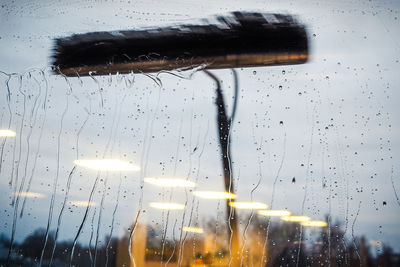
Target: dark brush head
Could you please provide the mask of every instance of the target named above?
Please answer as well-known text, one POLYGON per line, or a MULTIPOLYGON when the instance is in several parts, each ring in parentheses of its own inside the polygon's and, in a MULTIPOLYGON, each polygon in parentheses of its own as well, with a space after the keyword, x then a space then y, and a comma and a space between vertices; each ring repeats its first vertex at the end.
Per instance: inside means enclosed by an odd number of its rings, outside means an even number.
POLYGON ((308 40, 305 26, 296 22, 290 15, 233 12, 231 16, 224 16, 216 17, 220 24, 196 25, 184 25, 147 30, 96 32, 75 35, 55 40, 53 62, 56 72, 69 76, 80 75, 106 75, 110 73, 145 72, 153 72, 204 65, 208 68, 227 68, 291 64, 298 64, 306 62, 308 58, 308 40))

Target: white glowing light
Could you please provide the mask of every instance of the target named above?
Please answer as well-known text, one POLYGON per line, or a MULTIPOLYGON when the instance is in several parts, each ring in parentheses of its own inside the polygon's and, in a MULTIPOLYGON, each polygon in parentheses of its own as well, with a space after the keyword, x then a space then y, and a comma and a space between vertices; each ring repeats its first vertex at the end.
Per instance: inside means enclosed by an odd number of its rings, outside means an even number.
POLYGON ((327 222, 323 221, 303 221, 305 222, 301 222, 301 225, 305 226, 314 227, 325 227, 327 226, 327 222))
POLYGON ((185 209, 185 205, 177 203, 163 202, 152 202, 148 204, 150 205, 149 206, 153 208, 159 209, 172 210, 180 210, 185 209))
POLYGON ((116 159, 105 159, 101 160, 75 160, 74 163, 75 164, 79 166, 91 169, 103 171, 139 171, 140 169, 139 167, 128 162, 116 159))
POLYGON ((16 136, 16 132, 13 131, 8 129, 0 129, 0 137, 14 137, 16 136))
POLYGON ((32 192, 18 192, 16 193, 13 194, 21 197, 34 198, 44 198, 45 196, 44 194, 32 192))
POLYGON ((163 187, 195 187, 196 185, 196 183, 184 179, 172 178, 157 178, 147 177, 149 178, 144 178, 144 181, 151 184, 163 187))
POLYGON ((181 229, 186 232, 199 233, 199 234, 204 233, 204 229, 203 228, 195 227, 188 227, 186 226, 181 229))
POLYGON ((258 202, 232 202, 228 204, 237 209, 251 209, 249 210, 258 209, 267 209, 268 207, 266 204, 258 202))
POLYGON ((93 206, 97 206, 97 203, 96 202, 80 201, 69 201, 68 204, 72 206, 82 207, 93 206))
POLYGON ((232 199, 236 198, 236 195, 232 193, 220 191, 197 191, 193 192, 193 194, 198 197, 206 199, 232 199))
POLYGON ((285 216, 281 217, 282 220, 290 222, 305 222, 310 221, 310 217, 306 216, 285 216))
POLYGON ((286 210, 261 210, 259 211, 258 212, 259 215, 268 216, 277 216, 281 217, 284 216, 288 216, 292 213, 286 210))

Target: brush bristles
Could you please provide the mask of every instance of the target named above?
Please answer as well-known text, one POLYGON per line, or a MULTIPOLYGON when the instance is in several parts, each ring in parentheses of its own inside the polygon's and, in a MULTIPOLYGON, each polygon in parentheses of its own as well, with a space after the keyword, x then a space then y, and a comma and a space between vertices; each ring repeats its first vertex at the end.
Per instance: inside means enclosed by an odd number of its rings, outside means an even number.
POLYGON ((187 25, 149 30, 102 32, 96 32, 74 35, 56 40, 53 52, 53 64, 57 71, 70 76, 77 75, 88 75, 90 71, 98 75, 110 73, 139 72, 154 72, 166 69, 188 67, 194 64, 205 64, 210 68, 227 68, 245 66, 255 66, 304 63, 307 59, 308 53, 308 41, 305 27, 287 15, 233 12, 233 17, 218 17, 220 25, 187 25), (257 60, 257 54, 261 58, 269 57, 268 60, 257 60), (278 58, 286 57, 281 63, 278 58))

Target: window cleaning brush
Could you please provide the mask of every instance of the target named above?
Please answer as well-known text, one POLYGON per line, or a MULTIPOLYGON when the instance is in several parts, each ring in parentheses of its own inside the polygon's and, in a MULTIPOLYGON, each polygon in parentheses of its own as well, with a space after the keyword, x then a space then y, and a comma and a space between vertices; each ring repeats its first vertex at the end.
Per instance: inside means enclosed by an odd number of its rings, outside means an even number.
POLYGON ((187 69, 199 66, 210 69, 300 64, 307 61, 309 52, 308 39, 305 26, 297 22, 292 16, 284 14, 270 14, 246 12, 233 12, 226 16, 216 16, 213 24, 208 20, 203 20, 203 23, 188 25, 178 25, 169 27, 137 30, 125 31, 95 32, 73 35, 69 37, 56 39, 52 61, 54 72, 68 76, 104 75, 120 73, 150 73, 164 70, 187 69))

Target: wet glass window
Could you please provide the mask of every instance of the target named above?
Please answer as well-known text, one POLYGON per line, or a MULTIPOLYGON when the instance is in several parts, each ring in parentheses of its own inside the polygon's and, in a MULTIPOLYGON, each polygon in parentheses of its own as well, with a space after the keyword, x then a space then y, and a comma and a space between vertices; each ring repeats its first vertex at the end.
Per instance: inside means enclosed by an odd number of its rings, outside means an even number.
POLYGON ((0 266, 211 266, 400 266, 400 180, 399 176, 400 110, 398 106, 400 77, 399 4, 394 1, 271 1, 139 1, 135 0, 81 1, 2 1, 0 10, 0 266))

